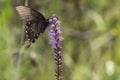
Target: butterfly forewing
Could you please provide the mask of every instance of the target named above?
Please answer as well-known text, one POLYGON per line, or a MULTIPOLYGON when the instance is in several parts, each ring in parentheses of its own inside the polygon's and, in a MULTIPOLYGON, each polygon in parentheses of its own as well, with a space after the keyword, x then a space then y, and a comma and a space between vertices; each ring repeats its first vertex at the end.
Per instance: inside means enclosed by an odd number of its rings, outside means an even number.
POLYGON ((24 6, 17 6, 16 9, 18 12, 20 16, 25 24, 26 34, 27 39, 31 42, 35 42, 35 38, 36 40, 39 36, 41 32, 42 34, 45 30, 47 26, 47 22, 43 15, 41 14, 37 11, 28 7, 24 6))
POLYGON ((18 12, 23 21, 30 21, 34 19, 35 19, 35 18, 31 12, 32 12, 30 8, 23 6, 17 6, 16 9, 18 12))

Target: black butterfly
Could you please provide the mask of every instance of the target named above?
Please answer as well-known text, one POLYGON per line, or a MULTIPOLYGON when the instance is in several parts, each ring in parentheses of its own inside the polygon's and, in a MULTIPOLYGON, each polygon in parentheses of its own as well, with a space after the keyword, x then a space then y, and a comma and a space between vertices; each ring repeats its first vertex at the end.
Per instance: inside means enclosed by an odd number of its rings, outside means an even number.
POLYGON ((30 42, 34 43, 35 42, 35 38, 36 39, 39 37, 40 33, 44 33, 45 30, 48 24, 48 20, 46 20, 44 16, 42 14, 35 10, 25 6, 17 6, 16 9, 18 12, 20 16, 25 24, 25 29, 26 29, 25 33, 26 31, 26 36, 29 41, 30 42))

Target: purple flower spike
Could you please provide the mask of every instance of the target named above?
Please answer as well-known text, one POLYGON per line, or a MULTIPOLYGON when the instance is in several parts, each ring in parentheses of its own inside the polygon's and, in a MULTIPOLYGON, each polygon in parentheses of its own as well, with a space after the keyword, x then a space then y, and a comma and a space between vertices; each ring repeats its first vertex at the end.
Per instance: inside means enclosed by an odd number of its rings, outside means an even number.
POLYGON ((57 26, 60 25, 60 22, 54 13, 51 19, 49 19, 49 21, 50 27, 49 25, 50 32, 49 30, 50 39, 49 43, 52 47, 53 50, 55 54, 55 62, 57 66, 57 68, 55 70, 56 74, 55 72, 56 80, 62 80, 61 74, 62 70, 61 71, 62 59, 62 46, 60 44, 61 40, 62 42, 64 38, 61 36, 62 32, 60 29, 61 28, 57 26))

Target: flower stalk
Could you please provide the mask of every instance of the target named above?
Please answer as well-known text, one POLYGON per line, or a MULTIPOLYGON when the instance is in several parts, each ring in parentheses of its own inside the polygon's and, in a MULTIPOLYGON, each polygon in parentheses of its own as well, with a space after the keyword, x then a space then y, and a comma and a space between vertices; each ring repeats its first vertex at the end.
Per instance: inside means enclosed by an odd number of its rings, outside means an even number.
POLYGON ((51 45, 53 50, 55 54, 55 62, 57 66, 55 70, 55 76, 57 80, 62 80, 61 74, 62 70, 61 68, 62 62, 62 48, 60 44, 61 41, 63 41, 63 37, 61 36, 62 32, 60 29, 60 27, 57 27, 60 25, 60 21, 58 19, 55 14, 54 14, 50 20, 49 18, 50 27, 49 25, 50 33, 49 31, 50 39, 49 44, 51 45))

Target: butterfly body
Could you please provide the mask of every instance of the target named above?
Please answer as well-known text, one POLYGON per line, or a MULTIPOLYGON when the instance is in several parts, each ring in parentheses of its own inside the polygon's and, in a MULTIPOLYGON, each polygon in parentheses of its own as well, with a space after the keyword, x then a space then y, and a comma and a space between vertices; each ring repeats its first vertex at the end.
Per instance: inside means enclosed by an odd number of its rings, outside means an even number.
POLYGON ((35 10, 25 6, 17 6, 16 9, 18 12, 25 25, 25 30, 26 36, 30 43, 31 41, 32 43, 36 41, 34 40, 37 39, 39 37, 40 33, 44 33, 45 30, 48 24, 48 22, 44 17, 42 14, 35 10))

